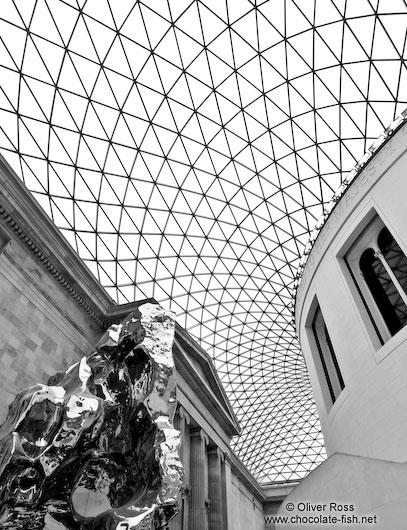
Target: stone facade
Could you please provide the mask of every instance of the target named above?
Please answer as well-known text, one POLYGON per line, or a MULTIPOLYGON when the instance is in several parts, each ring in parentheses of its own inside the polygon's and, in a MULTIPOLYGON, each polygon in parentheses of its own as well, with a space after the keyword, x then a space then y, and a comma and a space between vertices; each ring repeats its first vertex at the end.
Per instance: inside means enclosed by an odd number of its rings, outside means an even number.
MULTIPOLYGON (((80 295, 78 286, 74 287, 72 278, 76 277, 79 282, 83 276, 87 281, 82 284, 95 282, 84 266, 79 264, 75 254, 30 197, 17 177, 10 178, 11 170, 4 161, 0 159, 0 368, 2 379, 0 395, 0 422, 4 419, 7 408, 16 391, 39 381, 46 381, 53 373, 74 363, 83 355, 88 354, 103 331, 103 323, 94 310, 84 301, 85 294, 80 295), (50 247, 55 247, 50 259, 50 247)), ((90 302, 93 306, 107 307, 113 302, 100 290, 98 298, 90 302)))

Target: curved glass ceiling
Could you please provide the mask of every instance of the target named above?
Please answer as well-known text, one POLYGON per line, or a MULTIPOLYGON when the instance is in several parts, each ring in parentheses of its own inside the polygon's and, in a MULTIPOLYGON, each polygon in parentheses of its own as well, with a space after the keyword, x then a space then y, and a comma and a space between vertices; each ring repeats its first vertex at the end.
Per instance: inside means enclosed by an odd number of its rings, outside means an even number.
POLYGON ((0 19, 0 149, 51 218, 114 299, 120 303, 152 296, 177 312, 179 323, 189 330, 212 357, 242 427, 242 435, 234 444, 236 452, 259 481, 299 479, 323 459, 323 444, 306 370, 295 335, 291 306, 294 277, 308 236, 344 177, 370 144, 407 104, 407 82, 405 62, 407 10, 403 0, 278 0, 254 2, 246 0, 119 0, 2 0, 0 19))

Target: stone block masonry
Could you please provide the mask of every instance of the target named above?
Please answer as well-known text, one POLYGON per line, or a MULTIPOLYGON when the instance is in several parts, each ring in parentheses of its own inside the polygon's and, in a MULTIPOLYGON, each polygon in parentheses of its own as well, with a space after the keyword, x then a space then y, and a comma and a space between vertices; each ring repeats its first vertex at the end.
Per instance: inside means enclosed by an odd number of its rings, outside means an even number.
POLYGON ((0 422, 4 419, 9 404, 17 391, 38 381, 46 381, 49 376, 77 361, 84 355, 91 353, 93 345, 102 331, 101 327, 89 318, 73 300, 60 284, 53 279, 29 253, 20 242, 12 239, 0 255, 0 372, 1 376, 0 395, 0 422))

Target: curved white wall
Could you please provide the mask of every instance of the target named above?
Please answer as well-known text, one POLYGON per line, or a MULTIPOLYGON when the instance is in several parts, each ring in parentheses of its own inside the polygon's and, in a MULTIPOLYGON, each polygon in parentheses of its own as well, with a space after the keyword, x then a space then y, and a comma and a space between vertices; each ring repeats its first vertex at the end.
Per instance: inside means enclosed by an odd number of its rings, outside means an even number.
POLYGON ((343 259, 344 254, 361 231, 375 215, 379 216, 407 256, 407 125, 393 136, 366 166, 339 202, 319 235, 306 265, 297 296, 296 321, 301 344, 307 364, 319 413, 328 455, 340 452, 402 462, 407 460, 407 325, 381 346, 352 279, 343 259), (345 384, 345 388, 331 407, 327 405, 322 373, 319 369, 309 321, 317 298, 337 357, 345 384))

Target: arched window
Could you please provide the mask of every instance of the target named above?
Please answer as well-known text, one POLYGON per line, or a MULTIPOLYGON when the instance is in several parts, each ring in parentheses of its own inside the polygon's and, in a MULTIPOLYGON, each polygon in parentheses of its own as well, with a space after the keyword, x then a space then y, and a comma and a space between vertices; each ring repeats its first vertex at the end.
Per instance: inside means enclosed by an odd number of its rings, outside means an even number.
POLYGON ((378 238, 378 246, 383 255, 384 258, 393 272, 398 282, 404 293, 407 293, 407 258, 396 241, 394 239, 387 228, 383 228, 380 232, 378 238))
POLYGON ((388 338, 394 335, 407 324, 407 257, 388 229, 377 216, 361 234, 347 254, 345 258, 360 293, 365 306, 382 343, 388 338))
POLYGON ((407 307, 404 302, 383 263, 373 249, 369 248, 363 252, 360 261, 360 269, 376 303, 392 336, 407 323, 407 307))

